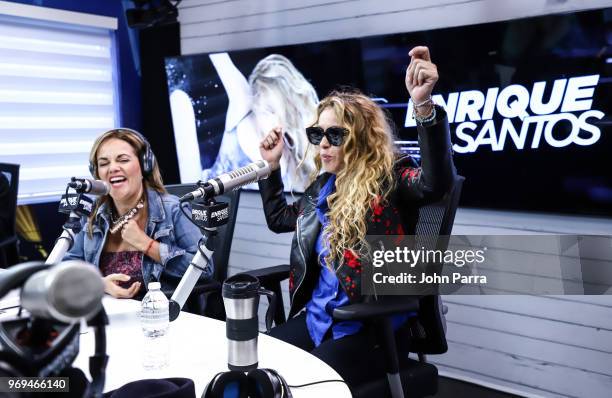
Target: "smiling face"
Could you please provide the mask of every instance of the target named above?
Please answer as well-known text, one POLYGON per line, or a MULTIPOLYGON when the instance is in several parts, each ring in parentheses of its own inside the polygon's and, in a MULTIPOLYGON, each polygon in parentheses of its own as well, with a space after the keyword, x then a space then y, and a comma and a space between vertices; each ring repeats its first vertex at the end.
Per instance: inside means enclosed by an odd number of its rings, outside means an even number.
MULTIPOLYGON (((328 138, 324 136, 318 147, 323 169, 325 171, 336 175, 343 167, 343 146, 332 146, 327 139, 328 138)), ((325 130, 332 126, 336 126, 343 127, 342 123, 337 118, 333 108, 329 107, 321 111, 317 125, 325 130)))
POLYGON ((110 195, 118 207, 131 206, 135 204, 141 196, 143 188, 143 178, 139 159, 134 148, 126 141, 116 138, 109 138, 102 143, 99 147, 96 158, 98 178, 109 183, 111 187, 110 195))

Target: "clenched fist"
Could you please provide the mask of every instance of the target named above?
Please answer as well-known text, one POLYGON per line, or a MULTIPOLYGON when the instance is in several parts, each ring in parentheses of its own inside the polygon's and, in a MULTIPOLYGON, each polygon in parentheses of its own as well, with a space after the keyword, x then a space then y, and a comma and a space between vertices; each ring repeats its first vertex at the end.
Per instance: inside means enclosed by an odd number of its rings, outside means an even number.
MULTIPOLYGON (((433 89, 439 77, 436 65, 432 63, 428 47, 418 46, 409 51, 409 55, 411 60, 406 72, 405 83, 410 96, 414 104, 418 104, 423 102, 430 98, 433 89)), ((417 108, 417 113, 421 110, 417 108)))
POLYGON ((148 246, 150 242, 151 238, 147 236, 143 230, 139 226, 135 220, 131 219, 122 227, 121 233, 122 239, 138 250, 144 252, 148 246))
POLYGON ((263 139, 260 144, 260 153, 263 159, 269 163, 272 170, 277 170, 280 166, 280 161, 282 154, 284 143, 282 129, 279 125, 270 131, 263 139))

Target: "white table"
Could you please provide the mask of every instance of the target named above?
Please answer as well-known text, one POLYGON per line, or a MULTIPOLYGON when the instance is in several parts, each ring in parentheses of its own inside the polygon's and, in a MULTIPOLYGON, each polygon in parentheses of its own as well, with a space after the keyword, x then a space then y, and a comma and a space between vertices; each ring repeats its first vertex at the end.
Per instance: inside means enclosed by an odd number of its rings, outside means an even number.
MULTIPOLYGON (((195 382, 196 398, 201 396, 207 384, 217 372, 227 371, 227 342, 225 334, 225 323, 213 319, 182 312, 176 321, 171 322, 169 330, 170 351, 169 366, 162 370, 154 371, 146 371, 142 365, 142 354, 145 341, 139 320, 140 302, 132 300, 121 300, 105 297, 103 303, 109 318, 109 324, 106 329, 109 360, 106 372, 105 392, 116 389, 131 381, 150 378, 181 377, 191 378, 195 382)), ((288 384, 297 385, 315 381, 341 378, 331 367, 309 353, 289 344, 260 333, 258 342, 259 368, 273 368, 287 380, 288 384)), ((320 384, 301 388, 292 388, 292 394, 295 398, 312 397, 352 397, 346 384, 337 382, 320 384)), ((88 373, 88 358, 94 351, 94 333, 89 328, 81 337, 80 351, 74 365, 88 373)))

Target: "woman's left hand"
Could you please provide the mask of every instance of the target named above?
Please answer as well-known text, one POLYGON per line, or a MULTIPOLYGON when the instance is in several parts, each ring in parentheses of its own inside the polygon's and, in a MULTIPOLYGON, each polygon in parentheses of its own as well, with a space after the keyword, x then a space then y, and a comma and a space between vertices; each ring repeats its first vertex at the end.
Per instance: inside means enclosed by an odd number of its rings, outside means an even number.
POLYGON ((140 251, 145 251, 151 239, 139 226, 135 220, 131 219, 122 227, 121 233, 122 239, 140 251))
POLYGON ((439 77, 436 65, 432 63, 428 47, 418 46, 412 49, 409 53, 411 60, 406 72, 405 81, 406 86, 412 100, 416 104, 421 103, 430 98, 433 88, 439 77))

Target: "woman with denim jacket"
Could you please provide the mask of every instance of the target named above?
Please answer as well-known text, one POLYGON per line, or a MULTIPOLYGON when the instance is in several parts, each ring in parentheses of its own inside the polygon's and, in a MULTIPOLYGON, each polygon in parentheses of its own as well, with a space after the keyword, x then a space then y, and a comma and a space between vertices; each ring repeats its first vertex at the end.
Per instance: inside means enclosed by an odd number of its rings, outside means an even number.
MULTIPOLYGON (((196 252, 201 231, 182 214, 178 198, 167 193, 164 187, 159 168, 149 144, 143 136, 134 130, 120 128, 108 131, 97 138, 90 152, 90 169, 94 177, 108 183, 111 187, 109 194, 100 197, 88 219, 83 221, 83 229, 76 235, 74 245, 63 259, 82 259, 99 267, 104 279, 105 292, 116 298, 132 298, 144 294, 143 284, 160 279, 163 273, 180 279, 196 252)), ((209 267, 202 277, 211 277, 212 271, 209 267)))
MULTIPOLYGON (((299 200, 292 204, 286 204, 278 166, 283 144, 281 127, 273 129, 260 144, 261 156, 269 162, 273 171, 268 179, 259 182, 266 220, 270 229, 276 233, 295 231, 290 257, 289 289, 291 306, 287 322, 272 329, 270 335, 307 350, 333 367, 349 385, 358 384, 364 373, 383 371, 381 350, 373 346, 360 321, 334 321, 332 315, 334 308, 375 299, 361 293, 362 256, 366 235, 413 235, 419 206, 440 199, 451 187, 456 175, 451 152, 449 129, 445 111, 431 101, 431 92, 438 78, 437 67, 431 62, 428 47, 415 47, 410 51, 411 61, 406 73, 405 84, 414 104, 421 155, 420 167, 411 157, 399 155, 394 145, 392 130, 382 109, 366 96, 357 92, 333 92, 320 102, 314 125, 306 129, 307 138, 315 147, 315 164, 320 172, 299 200)), ((392 322, 397 331, 413 313, 395 315, 392 322)))

